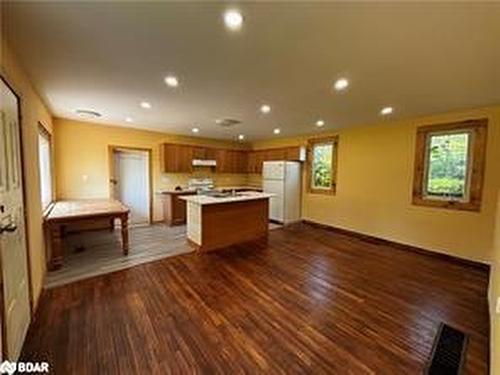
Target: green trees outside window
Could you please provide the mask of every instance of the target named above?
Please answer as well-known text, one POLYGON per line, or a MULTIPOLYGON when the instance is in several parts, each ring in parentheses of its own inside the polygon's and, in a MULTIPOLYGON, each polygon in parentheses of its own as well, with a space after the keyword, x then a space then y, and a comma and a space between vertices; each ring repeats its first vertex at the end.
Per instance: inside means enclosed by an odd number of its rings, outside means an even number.
POLYGON ((316 189, 330 189, 332 186, 332 164, 333 148, 333 144, 318 144, 314 146, 313 150, 312 187, 316 189))
POLYGON ((462 198, 466 196, 466 192, 468 172, 469 142, 470 135, 467 131, 463 133, 437 134, 430 134, 428 142, 428 163, 426 183, 426 190, 428 195, 462 198))

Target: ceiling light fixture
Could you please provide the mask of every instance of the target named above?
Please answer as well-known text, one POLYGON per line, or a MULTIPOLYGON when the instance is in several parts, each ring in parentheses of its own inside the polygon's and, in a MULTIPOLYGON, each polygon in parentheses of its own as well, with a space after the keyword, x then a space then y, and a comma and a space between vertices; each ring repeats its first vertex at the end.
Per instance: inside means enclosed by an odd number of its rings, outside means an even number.
POLYGON ((266 114, 270 112, 271 111, 271 107, 269 105, 265 104, 260 107, 260 111, 264 114, 266 114))
POLYGON ((133 122, 133 119, 131 117, 127 117, 126 116, 125 121, 129 123, 133 122))
POLYGON ((192 132, 195 133, 199 133, 200 129, 199 131, 199 128, 195 127, 196 128, 192 128, 192 132))
POLYGON ((241 134, 239 135, 238 136, 238 140, 244 140, 245 138, 246 137, 242 134, 241 134))
POLYGON ((349 85, 349 83, 347 79, 345 78, 341 78, 337 80, 334 85, 335 90, 340 91, 345 90, 349 85))
POLYGON ((235 10, 229 10, 224 13, 224 22, 227 28, 231 30, 239 30, 241 27, 243 23, 243 17, 242 15, 239 11, 235 10))
POLYGON ((140 103, 140 106, 145 109, 151 109, 152 107, 150 103, 145 101, 144 101, 140 103))
POLYGON ((179 81, 178 81, 177 77, 173 76, 174 75, 170 75, 164 78, 165 82, 169 87, 177 87, 179 85, 179 81))
POLYGON ((281 133, 281 132, 280 128, 275 128, 273 131, 274 135, 275 133, 276 135, 281 133))
POLYGON ((393 107, 385 107, 381 109, 380 114, 384 116, 392 114, 394 110, 393 107))
POLYGON ((316 126, 321 127, 325 125, 325 124, 324 120, 319 119, 319 120, 316 121, 316 126))

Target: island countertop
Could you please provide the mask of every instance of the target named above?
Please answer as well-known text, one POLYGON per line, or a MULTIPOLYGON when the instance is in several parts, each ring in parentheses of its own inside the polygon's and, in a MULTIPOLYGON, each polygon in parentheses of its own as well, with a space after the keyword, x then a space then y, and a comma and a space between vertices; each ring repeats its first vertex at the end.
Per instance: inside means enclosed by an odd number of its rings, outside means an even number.
POLYGON ((238 193, 236 196, 217 197, 206 195, 193 195, 181 196, 178 198, 184 200, 188 203, 199 205, 203 205, 216 204, 237 202, 254 200, 263 199, 268 199, 275 196, 273 194, 249 191, 238 193))

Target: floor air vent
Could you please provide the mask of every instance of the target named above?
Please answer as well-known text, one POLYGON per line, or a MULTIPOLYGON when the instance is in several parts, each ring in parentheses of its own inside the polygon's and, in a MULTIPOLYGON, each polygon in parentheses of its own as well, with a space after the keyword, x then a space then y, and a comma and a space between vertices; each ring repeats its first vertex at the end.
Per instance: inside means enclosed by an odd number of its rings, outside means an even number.
POLYGON ((462 374, 464 365, 467 342, 467 335, 463 332, 456 329, 446 324, 441 323, 438 329, 437 335, 433 347, 429 363, 424 373, 430 375, 453 375, 462 374))

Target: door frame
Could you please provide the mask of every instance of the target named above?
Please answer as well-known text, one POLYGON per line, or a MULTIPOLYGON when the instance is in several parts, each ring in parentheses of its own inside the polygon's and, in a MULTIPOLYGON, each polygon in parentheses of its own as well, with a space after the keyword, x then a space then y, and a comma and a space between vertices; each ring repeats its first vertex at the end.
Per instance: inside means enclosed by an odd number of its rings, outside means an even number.
MULTIPOLYGON (((24 157, 24 141, 22 129, 23 125, 22 106, 22 98, 17 92, 1 71, 0 75, 0 79, 11 91, 17 100, 19 142, 19 146, 21 170, 21 185, 23 205, 23 215, 25 230, 25 236, 27 269, 28 294, 30 313, 31 318, 33 318, 35 313, 34 306, 34 299, 32 281, 32 276, 31 257, 29 249, 30 247, 28 219, 27 194, 26 189, 26 169, 24 157)), ((0 268, 0 315, 2 320, 1 329, 1 343, 2 357, 4 360, 7 356, 5 317, 3 283, 3 273, 0 268)), ((1 261, 0 261, 0 267, 4 267, 1 261)))
POLYGON ((148 191, 149 195, 149 224, 153 224, 153 184, 152 161, 152 148, 146 148, 126 146, 112 145, 108 145, 108 175, 109 197, 114 199, 113 189, 111 186, 111 181, 114 176, 115 167, 114 158, 114 153, 119 150, 132 151, 142 151, 147 153, 148 159, 148 173, 149 187, 148 191))

